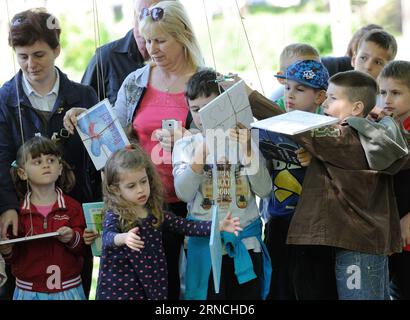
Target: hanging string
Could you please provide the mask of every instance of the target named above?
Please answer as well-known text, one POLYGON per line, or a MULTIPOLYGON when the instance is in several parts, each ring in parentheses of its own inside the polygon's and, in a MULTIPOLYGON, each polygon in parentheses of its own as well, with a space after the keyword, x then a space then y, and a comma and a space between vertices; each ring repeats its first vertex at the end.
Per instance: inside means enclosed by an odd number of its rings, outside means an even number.
POLYGON ((214 70, 217 71, 215 55, 214 52, 212 39, 210 27, 207 12, 205 2, 205 0, 203 0, 204 13, 205 15, 207 27, 208 34, 210 45, 212 56, 214 66, 214 70))
MULTIPOLYGON (((21 143, 23 146, 25 142, 24 135, 24 131, 23 127, 22 114, 20 96, 19 88, 17 80, 16 76, 14 82, 16 91, 17 103, 18 111, 19 123, 21 139, 21 143)), ((33 225, 32 218, 31 205, 30 208, 30 228, 27 233, 26 236, 33 235, 34 230, 33 225)), ((12 25, 12 21, 10 15, 9 5, 9 1, 7 0, 6 0, 6 4, 7 16, 9 23, 9 27, 10 29, 12 25)), ((14 52, 11 49, 12 57, 14 74, 17 75, 16 61, 14 52)), ((23 151, 24 159, 24 163, 28 162, 27 161, 26 152, 23 151)), ((27 178, 26 182, 26 186, 28 193, 29 191, 29 181, 27 178)))
MULTIPOLYGON (((24 143, 24 133, 22 121, 21 106, 20 98, 19 89, 17 81, 13 81, 15 82, 15 86, 17 99, 18 108, 19 120, 20 131, 21 137, 21 141, 23 145, 24 143)), ((9 2, 10 1, 6 0, 6 7, 9 24, 9 25, 11 29, 11 21, 9 7, 9 2)), ((12 54, 13 66, 14 74, 17 74, 16 63, 15 56, 13 50, 11 50, 12 54)))
POLYGON ((101 90, 100 89, 100 85, 101 85, 103 97, 105 100, 106 96, 106 93, 104 81, 104 75, 102 57, 101 50, 97 49, 100 47, 101 43, 100 30, 99 25, 99 18, 97 2, 96 0, 93 0, 93 11, 94 33, 94 37, 96 52, 96 57, 97 79, 97 90, 98 98, 100 98, 100 94, 101 90))
POLYGON ((259 82, 263 95, 265 95, 265 94, 262 83, 259 73, 255 58, 252 50, 247 32, 243 21, 244 19, 244 18, 241 14, 239 6, 237 0, 235 0, 235 2, 240 18, 244 32, 248 45, 252 58, 257 75, 259 82))

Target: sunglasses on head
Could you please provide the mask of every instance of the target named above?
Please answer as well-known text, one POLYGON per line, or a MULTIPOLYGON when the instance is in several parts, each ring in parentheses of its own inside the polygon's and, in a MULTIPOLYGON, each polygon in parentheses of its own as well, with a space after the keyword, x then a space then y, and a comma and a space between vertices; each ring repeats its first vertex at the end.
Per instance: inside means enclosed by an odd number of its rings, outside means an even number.
POLYGON ((164 9, 157 7, 156 7, 151 10, 150 10, 147 8, 143 8, 140 13, 139 19, 141 20, 146 17, 150 15, 153 21, 158 21, 162 19, 164 15, 164 9))

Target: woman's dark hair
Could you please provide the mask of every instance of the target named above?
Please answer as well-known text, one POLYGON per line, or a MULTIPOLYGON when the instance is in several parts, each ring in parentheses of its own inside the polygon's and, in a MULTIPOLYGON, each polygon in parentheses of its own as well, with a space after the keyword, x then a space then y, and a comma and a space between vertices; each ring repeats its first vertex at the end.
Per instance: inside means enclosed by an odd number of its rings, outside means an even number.
POLYGON ((53 155, 58 158, 63 167, 61 175, 56 182, 56 186, 60 187, 66 194, 71 191, 75 184, 75 175, 70 167, 62 158, 61 152, 55 143, 47 137, 36 136, 25 142, 18 150, 16 158, 16 162, 11 169, 11 175, 17 192, 20 198, 24 197, 31 185, 26 180, 22 180, 18 174, 18 170, 24 169, 29 156, 33 159, 41 156, 42 155, 53 155))
POLYGON ((60 25, 57 19, 43 8, 35 8, 16 14, 12 19, 10 27, 8 40, 10 46, 14 48, 17 46, 30 46, 39 41, 45 41, 52 49, 56 49, 60 44, 60 38, 61 30, 60 25))

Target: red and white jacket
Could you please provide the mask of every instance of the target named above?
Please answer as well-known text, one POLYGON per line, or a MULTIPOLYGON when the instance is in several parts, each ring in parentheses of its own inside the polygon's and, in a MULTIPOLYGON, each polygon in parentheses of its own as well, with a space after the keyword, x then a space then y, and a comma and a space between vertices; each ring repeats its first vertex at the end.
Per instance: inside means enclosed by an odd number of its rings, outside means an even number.
POLYGON ((82 235, 85 228, 85 222, 81 205, 77 201, 66 195, 57 187, 57 200, 47 217, 41 215, 30 201, 31 193, 27 193, 21 205, 19 217, 19 237, 58 231, 60 227, 69 227, 75 232, 72 240, 65 245, 56 238, 46 238, 17 243, 14 246, 11 255, 4 257, 7 262, 11 264, 13 274, 16 278, 16 286, 22 289, 30 291, 52 293, 64 291, 78 286, 82 283, 80 275, 83 266, 84 246, 82 235))

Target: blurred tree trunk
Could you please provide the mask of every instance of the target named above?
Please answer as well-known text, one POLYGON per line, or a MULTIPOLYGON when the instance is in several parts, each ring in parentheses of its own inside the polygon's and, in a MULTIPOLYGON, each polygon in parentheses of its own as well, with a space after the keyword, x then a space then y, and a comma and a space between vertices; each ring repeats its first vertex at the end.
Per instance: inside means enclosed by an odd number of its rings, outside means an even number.
POLYGON ((401 0, 402 16, 402 25, 403 35, 403 39, 409 39, 410 35, 410 1, 406 0, 401 0))
POLYGON ((351 7, 351 0, 329 0, 331 19, 332 22, 331 27, 332 38, 333 54, 337 56, 344 56, 346 52, 347 47, 351 37, 351 14, 352 16, 351 7))

